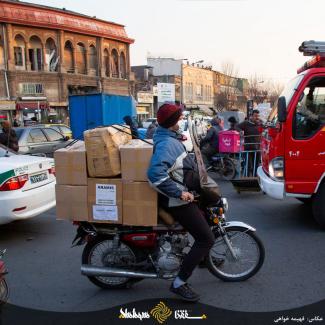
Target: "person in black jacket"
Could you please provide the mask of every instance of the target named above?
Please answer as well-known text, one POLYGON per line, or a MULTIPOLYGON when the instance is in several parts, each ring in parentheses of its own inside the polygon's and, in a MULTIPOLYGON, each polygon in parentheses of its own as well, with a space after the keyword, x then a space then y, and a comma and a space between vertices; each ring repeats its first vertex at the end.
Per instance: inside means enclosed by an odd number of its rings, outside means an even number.
POLYGON ((16 133, 11 127, 11 125, 9 121, 6 121, 2 122, 2 133, 0 133, 0 143, 3 145, 16 152, 18 152, 19 149, 18 140, 16 133))
POLYGON ((131 116, 125 116, 123 119, 127 126, 128 125, 130 127, 133 140, 134 139, 138 139, 139 137, 138 130, 136 125, 133 120, 131 116))
POLYGON ((222 121, 223 121, 221 117, 217 116, 211 120, 211 127, 208 131, 205 137, 205 138, 202 139, 200 143, 200 147, 202 155, 203 160, 206 166, 209 166, 210 162, 212 156, 219 152, 219 132, 223 130, 223 128, 221 125, 222 121))
POLYGON ((255 109, 252 114, 249 120, 245 120, 237 126, 244 132, 245 151, 247 151, 248 161, 248 176, 255 176, 257 168, 260 162, 260 138, 259 125, 260 127, 259 111, 255 109))

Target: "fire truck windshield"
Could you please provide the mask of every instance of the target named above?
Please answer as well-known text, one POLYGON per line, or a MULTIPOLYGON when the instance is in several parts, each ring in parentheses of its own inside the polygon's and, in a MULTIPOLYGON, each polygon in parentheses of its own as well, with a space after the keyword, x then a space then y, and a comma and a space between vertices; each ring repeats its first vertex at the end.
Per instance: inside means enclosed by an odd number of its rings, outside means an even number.
MULTIPOLYGON (((288 83, 282 92, 279 97, 285 96, 287 108, 293 96, 304 76, 304 74, 299 74, 294 78, 288 82, 288 83)), ((268 123, 272 125, 276 124, 278 120, 277 111, 277 103, 276 101, 269 115, 268 119, 268 123)))

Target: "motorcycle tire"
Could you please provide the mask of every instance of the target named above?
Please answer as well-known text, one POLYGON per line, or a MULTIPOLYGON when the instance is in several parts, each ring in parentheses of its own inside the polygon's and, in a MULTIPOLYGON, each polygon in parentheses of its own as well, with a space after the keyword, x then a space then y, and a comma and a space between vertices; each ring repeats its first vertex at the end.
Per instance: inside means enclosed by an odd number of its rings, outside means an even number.
MULTIPOLYGON (((97 286, 104 289, 121 289, 130 288, 133 284, 144 279, 141 278, 119 278, 113 277, 91 276, 87 276, 90 281, 97 286), (120 282, 114 283, 115 279, 122 279, 120 282), (110 282, 109 279, 113 279, 110 282)), ((86 264, 95 265, 91 263, 92 252, 94 252, 95 248, 107 241, 112 241, 112 237, 96 237, 87 243, 83 251, 82 256, 82 264, 86 264)), ((124 244, 134 255, 136 260, 136 252, 131 248, 125 244, 124 244)))
POLYGON ((0 306, 4 304, 8 301, 9 295, 9 289, 6 281, 4 278, 0 280, 0 306))
POLYGON ((232 159, 226 158, 224 158, 223 161, 224 166, 221 168, 220 173, 223 179, 226 180, 233 180, 236 174, 236 167, 232 159))
POLYGON ((265 250, 262 242, 255 233, 255 232, 243 227, 232 226, 234 227, 225 228, 232 247, 239 259, 234 259, 222 236, 217 231, 215 232, 216 238, 214 246, 211 249, 206 260, 208 269, 213 275, 226 282, 235 282, 244 281, 255 275, 263 265, 265 256, 265 250), (243 260, 247 257, 245 253, 250 253, 245 250, 244 244, 248 244, 245 242, 238 242, 239 236, 242 236, 248 243, 249 251, 252 243, 255 244, 256 250, 256 260, 249 268, 240 270, 240 271, 231 273, 227 271, 229 266, 231 271, 238 267, 243 260), (220 253, 216 253, 216 247, 220 249, 220 253), (218 256, 213 256, 215 254, 218 256))

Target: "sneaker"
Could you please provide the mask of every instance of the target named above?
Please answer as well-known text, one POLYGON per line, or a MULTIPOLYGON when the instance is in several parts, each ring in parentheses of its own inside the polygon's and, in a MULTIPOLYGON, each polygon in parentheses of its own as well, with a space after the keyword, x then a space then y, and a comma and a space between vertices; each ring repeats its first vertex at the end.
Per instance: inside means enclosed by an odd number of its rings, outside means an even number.
POLYGON ((193 302, 197 302, 200 298, 199 294, 198 294, 186 283, 177 288, 174 287, 172 282, 170 289, 170 291, 180 296, 183 300, 193 302))

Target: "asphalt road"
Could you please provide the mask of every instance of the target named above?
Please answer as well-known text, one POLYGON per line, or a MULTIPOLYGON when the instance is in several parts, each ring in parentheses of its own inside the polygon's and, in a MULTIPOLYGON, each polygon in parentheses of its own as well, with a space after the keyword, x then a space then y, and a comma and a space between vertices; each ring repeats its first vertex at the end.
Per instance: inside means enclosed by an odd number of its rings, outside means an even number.
MULTIPOLYGON (((257 275, 245 282, 239 283, 225 283, 214 277, 205 269, 197 269, 189 282, 202 294, 201 302, 221 308, 240 311, 275 311, 299 307, 325 299, 325 233, 318 228, 306 207, 294 199, 283 201, 275 201, 260 193, 247 193, 237 194, 229 183, 222 183, 221 187, 230 204, 228 219, 244 221, 257 228, 257 233, 263 241, 266 249, 266 259, 263 267, 257 275)), ((0 227, 0 248, 7 248, 6 262, 9 269, 8 281, 11 290, 10 302, 16 305, 50 311, 88 311, 105 309, 114 306, 149 298, 175 298, 168 290, 170 283, 162 280, 145 280, 138 283, 130 289, 122 290, 106 291, 96 287, 80 274, 80 268, 82 247, 70 248, 76 228, 66 221, 56 221, 54 210, 30 220, 14 223, 0 227)))

